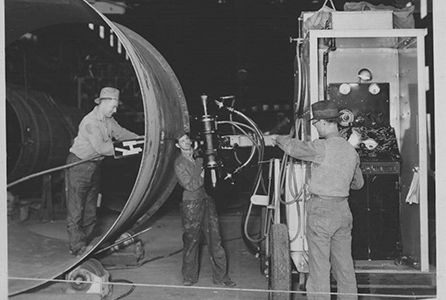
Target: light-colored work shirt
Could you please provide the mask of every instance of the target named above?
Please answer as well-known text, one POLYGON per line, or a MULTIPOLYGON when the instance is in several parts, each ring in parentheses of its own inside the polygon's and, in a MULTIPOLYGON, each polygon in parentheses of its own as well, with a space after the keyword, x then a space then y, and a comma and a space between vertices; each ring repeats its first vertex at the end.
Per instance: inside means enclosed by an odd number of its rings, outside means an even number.
POLYGON ((323 197, 348 197, 350 189, 359 189, 364 185, 364 181, 360 167, 360 161, 359 156, 353 146, 348 143, 348 142, 336 132, 327 135, 324 139, 320 139, 309 142, 302 141, 285 136, 278 136, 276 140, 279 147, 286 153, 292 157, 305 161, 312 162, 311 167, 311 177, 309 183, 309 192, 323 197))
POLYGON ((84 159, 98 155, 111 156, 114 154, 113 143, 113 139, 120 141, 130 139, 134 139, 138 137, 138 135, 120 126, 114 118, 105 118, 101 119, 98 110, 98 105, 92 111, 83 118, 79 126, 79 130, 72 146, 69 151, 82 159, 84 159))

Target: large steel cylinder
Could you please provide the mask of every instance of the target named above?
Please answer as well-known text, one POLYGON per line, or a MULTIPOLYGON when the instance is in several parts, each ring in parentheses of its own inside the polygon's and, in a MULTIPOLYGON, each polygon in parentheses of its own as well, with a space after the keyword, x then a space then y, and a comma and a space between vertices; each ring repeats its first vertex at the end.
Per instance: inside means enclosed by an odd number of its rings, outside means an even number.
MULTIPOLYGON (((177 150, 174 145, 173 138, 176 132, 182 129, 189 130, 189 116, 183 91, 172 69, 158 51, 141 36, 129 29, 110 21, 86 2, 81 0, 40 1, 5 0, 6 24, 6 46, 26 33, 51 25, 71 23, 82 23, 86 26, 105 26, 112 30, 125 50, 135 70, 143 101, 145 124, 145 143, 139 170, 134 186, 123 209, 109 230, 95 242, 91 251, 108 242, 130 226, 148 211, 156 211, 170 194, 176 183, 173 166, 177 150)), ((71 257, 60 243, 43 239, 10 224, 8 229, 9 257, 9 295, 14 295, 33 288, 74 268, 88 253, 81 258, 71 257), (41 281, 20 279, 42 278, 41 281)), ((22 94, 11 89, 8 93, 8 102, 16 116, 15 124, 22 127, 21 134, 26 135, 28 119, 39 125, 31 130, 46 132, 42 137, 49 146, 39 153, 28 152, 17 155, 16 160, 25 163, 14 169, 35 169, 40 169, 44 167, 39 159, 35 159, 32 154, 51 157, 50 153, 51 143, 51 131, 44 122, 39 122, 34 114, 38 111, 49 118, 57 119, 56 114, 52 114, 47 99, 42 94, 34 93, 26 97, 22 94), (28 106, 28 114, 20 107, 28 106)), ((36 133, 36 143, 44 143, 39 138, 36 133)), ((19 142, 9 148, 20 147, 19 142)), ((64 144, 59 147, 68 147, 64 144)))
POLYGON ((8 182, 13 181, 37 171, 41 171, 58 166, 63 165, 66 159, 68 150, 76 133, 77 129, 75 125, 79 123, 81 118, 81 113, 73 109, 68 109, 56 104, 50 96, 40 91, 30 90, 25 90, 20 87, 16 87, 9 85, 6 89, 6 96, 7 104, 6 108, 7 136, 7 174, 8 182))

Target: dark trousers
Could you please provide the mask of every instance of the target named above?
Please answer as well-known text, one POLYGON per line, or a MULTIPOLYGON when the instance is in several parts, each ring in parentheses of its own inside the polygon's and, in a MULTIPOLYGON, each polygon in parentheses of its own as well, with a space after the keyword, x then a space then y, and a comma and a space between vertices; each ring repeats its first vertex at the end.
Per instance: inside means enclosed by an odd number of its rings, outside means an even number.
POLYGON ((183 252, 183 261, 182 272, 184 280, 189 280, 197 283, 199 271, 199 251, 201 234, 203 233, 206 240, 210 257, 210 261, 213 273, 213 281, 225 281, 229 278, 227 274, 227 262, 226 253, 222 245, 218 219, 214 200, 210 197, 196 200, 184 200, 182 203, 182 218, 183 240, 184 245, 183 252))
MULTIPOLYGON (((67 227, 70 251, 75 252, 88 244, 88 240, 94 229, 96 222, 96 210, 100 184, 100 162, 96 161, 88 161, 71 167, 66 170, 65 177, 65 183, 67 207, 67 227)), ((67 164, 73 163, 82 160, 75 155, 70 153, 67 159, 67 164)))

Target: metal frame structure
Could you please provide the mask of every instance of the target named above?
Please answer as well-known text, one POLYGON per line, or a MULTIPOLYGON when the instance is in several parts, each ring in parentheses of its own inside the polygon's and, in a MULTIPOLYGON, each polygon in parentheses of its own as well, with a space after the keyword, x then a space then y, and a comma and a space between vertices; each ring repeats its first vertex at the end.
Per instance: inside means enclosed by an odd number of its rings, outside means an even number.
MULTIPOLYGON (((360 39, 362 41, 368 38, 401 39, 416 39, 416 51, 415 55, 416 63, 416 68, 415 72, 416 76, 417 93, 416 98, 417 102, 416 111, 416 128, 411 128, 416 130, 416 141, 418 153, 417 157, 413 157, 414 165, 410 167, 410 171, 413 167, 418 167, 420 188, 419 191, 419 205, 410 207, 409 216, 419 218, 416 222, 413 218, 409 221, 419 223, 419 228, 418 237, 413 237, 420 242, 415 248, 419 247, 419 253, 417 253, 417 249, 411 250, 411 255, 418 256, 421 271, 425 272, 429 271, 428 242, 428 207, 427 190, 428 164, 428 146, 426 112, 426 99, 427 81, 425 69, 425 57, 424 38, 427 33, 426 29, 384 29, 382 30, 310 30, 308 35, 309 55, 309 100, 308 106, 321 99, 321 76, 320 67, 320 55, 319 40, 329 38, 360 39)), ((396 126, 397 138, 401 131, 399 130, 405 116, 404 114, 411 115, 411 111, 406 112, 401 108, 400 98, 408 96, 400 93, 390 97, 391 115, 391 125, 396 126)), ((396 74, 393 80, 397 83, 403 79, 396 74)), ((403 187, 402 199, 405 198, 408 189, 403 187)), ((404 220, 403 221, 403 233, 405 233, 404 220)), ((411 102, 408 97, 403 100, 411 102)), ((403 240, 403 246, 413 247, 405 245, 403 240)))

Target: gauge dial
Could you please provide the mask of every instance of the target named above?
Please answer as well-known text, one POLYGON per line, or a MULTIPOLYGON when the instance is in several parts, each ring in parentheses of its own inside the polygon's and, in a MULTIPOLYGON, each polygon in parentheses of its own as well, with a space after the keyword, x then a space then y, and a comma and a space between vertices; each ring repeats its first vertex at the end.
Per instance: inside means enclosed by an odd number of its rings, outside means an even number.
POLYGON ((349 84, 345 83, 344 83, 342 84, 341 84, 339 88, 339 92, 344 95, 345 95, 349 94, 351 90, 351 86, 349 84))
POLYGON ((353 112, 347 109, 344 109, 340 111, 341 117, 340 115, 340 120, 339 124, 344 127, 349 126, 354 120, 354 116, 353 112))
POLYGON ((374 83, 370 84, 370 85, 368 89, 371 94, 375 95, 379 93, 380 92, 380 88, 378 84, 374 83))

